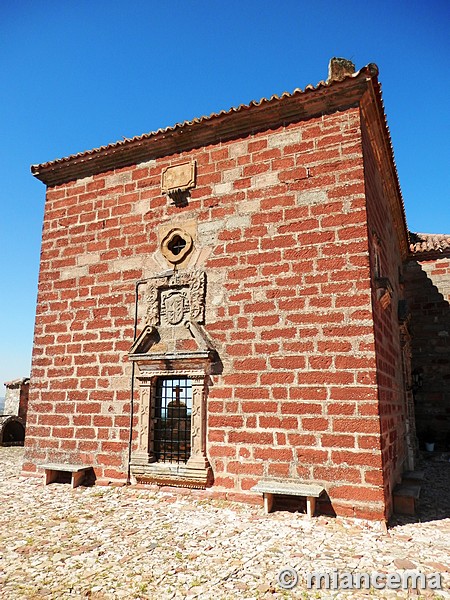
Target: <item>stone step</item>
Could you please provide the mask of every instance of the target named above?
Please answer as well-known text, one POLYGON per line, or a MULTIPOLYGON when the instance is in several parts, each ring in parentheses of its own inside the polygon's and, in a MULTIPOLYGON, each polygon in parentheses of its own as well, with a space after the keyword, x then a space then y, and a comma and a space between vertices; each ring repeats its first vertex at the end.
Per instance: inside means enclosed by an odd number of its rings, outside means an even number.
POLYGON ((408 471, 405 471, 402 476, 402 486, 403 484, 412 483, 423 483, 425 475, 425 472, 422 470, 412 470, 408 471))
POLYGON ((421 485, 417 483, 409 483, 405 484, 403 483, 396 486, 393 493, 394 512, 399 514, 412 515, 416 515, 416 500, 420 497, 421 485))

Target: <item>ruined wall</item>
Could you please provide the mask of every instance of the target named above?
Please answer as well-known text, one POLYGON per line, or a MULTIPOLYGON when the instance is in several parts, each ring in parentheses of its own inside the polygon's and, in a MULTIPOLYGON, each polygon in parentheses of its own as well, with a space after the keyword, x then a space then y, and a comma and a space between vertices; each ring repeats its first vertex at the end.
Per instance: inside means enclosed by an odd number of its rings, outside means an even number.
POLYGON ((20 416, 25 424, 27 417, 29 390, 29 378, 22 378, 4 383, 6 387, 4 409, 1 414, 9 415, 20 416))
MULTIPOLYGON (((215 344, 224 370, 212 376, 207 399, 207 454, 215 474, 214 489, 236 499, 255 499, 249 489, 263 476, 294 476, 324 484, 337 514, 382 518, 384 514, 374 337, 370 309, 371 289, 359 110, 353 109, 156 160, 47 189, 32 375, 33 380, 24 473, 36 472, 38 463, 48 460, 67 460, 93 464, 99 481, 125 480, 127 470, 131 375, 127 354, 133 342, 134 281, 168 269, 159 252, 158 228, 163 222, 194 223, 195 262, 188 267, 205 269, 207 278, 205 328, 215 344), (175 207, 161 191, 161 172, 166 166, 193 159, 197 160, 197 182, 186 207, 175 207)), ((138 323, 143 325, 141 308, 138 323)))
POLYGON ((19 415, 20 391, 22 380, 14 380, 16 381, 7 382, 5 383, 6 387, 4 407, 2 414, 9 415, 19 415))
POLYGON ((439 450, 448 450, 450 446, 450 249, 440 253, 431 252, 420 254, 417 258, 413 257, 406 263, 405 274, 406 291, 411 314, 412 348, 412 369, 416 376, 414 394, 418 436, 423 448, 425 432, 429 431, 433 436, 439 450))

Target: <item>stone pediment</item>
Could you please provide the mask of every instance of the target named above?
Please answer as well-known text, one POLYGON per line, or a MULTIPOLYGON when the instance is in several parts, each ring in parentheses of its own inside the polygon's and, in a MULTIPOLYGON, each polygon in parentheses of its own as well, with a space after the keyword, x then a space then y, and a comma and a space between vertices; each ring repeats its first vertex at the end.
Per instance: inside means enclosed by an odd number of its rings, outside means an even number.
POLYGON ((160 338, 158 333, 155 327, 148 325, 146 325, 141 333, 137 338, 133 344, 130 350, 129 355, 131 357, 136 356, 140 356, 147 353, 154 344, 158 342, 160 338))
POLYGON ((162 326, 156 327, 147 324, 135 341, 129 352, 129 358, 132 360, 154 359, 158 360, 163 359, 171 359, 208 358, 214 352, 214 348, 204 329, 200 324, 186 320, 182 324, 172 327, 162 326))

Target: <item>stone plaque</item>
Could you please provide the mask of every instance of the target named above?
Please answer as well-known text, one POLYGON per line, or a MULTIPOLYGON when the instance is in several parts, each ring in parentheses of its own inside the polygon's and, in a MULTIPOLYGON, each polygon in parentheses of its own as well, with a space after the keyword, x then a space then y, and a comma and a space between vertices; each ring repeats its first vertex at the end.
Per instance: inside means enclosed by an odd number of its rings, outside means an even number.
POLYGON ((195 169, 196 165, 195 161, 192 161, 168 167, 162 172, 162 189, 163 193, 168 193, 175 190, 185 191, 195 186, 195 169))

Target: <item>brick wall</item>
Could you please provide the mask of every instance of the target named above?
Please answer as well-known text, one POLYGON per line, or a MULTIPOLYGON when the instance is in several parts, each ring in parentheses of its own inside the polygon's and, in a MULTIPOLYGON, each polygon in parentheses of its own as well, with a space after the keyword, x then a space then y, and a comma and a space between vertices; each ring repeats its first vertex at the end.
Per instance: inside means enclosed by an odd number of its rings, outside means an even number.
MULTIPOLYGON (((383 518, 385 509, 382 468, 393 471, 391 454, 403 449, 392 433, 399 423, 399 379, 389 366, 398 351, 398 344, 385 329, 396 323, 394 307, 376 318, 377 347, 388 345, 377 366, 371 308, 371 285, 365 192, 377 175, 364 176, 359 109, 353 108, 231 141, 165 157, 48 189, 44 223, 30 403, 24 473, 36 472, 36 465, 47 460, 66 460, 93 463, 98 479, 124 481, 127 469, 131 375, 127 354, 133 342, 134 282, 167 269, 158 252, 157 227, 164 222, 196 221, 197 265, 208 274, 205 328, 216 346, 224 368, 220 375, 212 375, 207 402, 207 454, 214 472, 214 488, 237 500, 254 498, 249 489, 263 476, 296 476, 326 485, 333 510, 338 514, 383 518), (197 160, 197 184, 186 207, 176 208, 161 192, 161 171, 188 158, 197 160), (378 384, 380 388, 383 450, 381 456, 378 384), (377 382, 376 367, 381 368, 382 379, 377 382)), ((381 229, 380 215, 371 209, 370 218, 381 229)), ((389 275, 395 281, 394 261, 388 263, 389 275)))
POLYGON ((423 447, 425 431, 431 430, 437 443, 437 449, 448 450, 450 446, 450 279, 450 251, 438 254, 430 252, 421 254, 417 259, 411 257, 406 266, 406 289, 412 317, 410 325, 413 337, 412 370, 417 374, 419 384, 415 390, 415 400, 419 439, 423 447))
POLYGON ((363 133, 368 221, 367 225, 372 267, 372 299, 376 357, 376 378, 380 403, 376 409, 380 419, 380 428, 383 468, 383 479, 388 515, 391 511, 391 496, 393 487, 404 469, 407 456, 406 421, 406 401, 398 311, 399 300, 403 299, 403 288, 401 284, 402 264, 402 256, 397 236, 394 230, 392 219, 386 218, 390 211, 386 188, 381 167, 376 158, 376 152, 365 125, 363 133), (384 304, 382 298, 386 288, 383 279, 387 279, 391 287, 389 303, 384 304), (378 253, 377 260, 374 253, 378 253))

